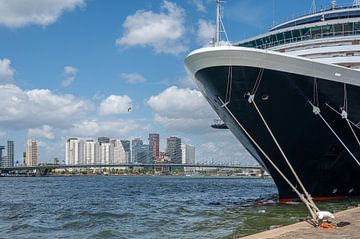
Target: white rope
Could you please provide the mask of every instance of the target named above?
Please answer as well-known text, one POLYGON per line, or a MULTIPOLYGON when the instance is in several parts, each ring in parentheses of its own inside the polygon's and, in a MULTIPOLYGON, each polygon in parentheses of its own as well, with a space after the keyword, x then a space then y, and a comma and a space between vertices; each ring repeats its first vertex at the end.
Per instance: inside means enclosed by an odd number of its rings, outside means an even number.
POLYGON ((224 106, 224 107, 239 126, 246 135, 264 156, 272 166, 280 175, 287 183, 298 196, 308 209, 312 217, 316 223, 317 219, 316 213, 319 211, 316 206, 314 207, 312 203, 300 193, 297 189, 291 182, 282 172, 270 158, 255 140, 248 132, 245 128, 237 119, 229 109, 224 103, 220 97, 218 97, 218 98, 224 106))
MULTIPOLYGON (((348 152, 351 156, 356 162, 360 167, 360 163, 357 159, 345 144, 337 134, 332 128, 329 124, 321 114, 320 109, 318 113, 315 113, 315 115, 318 115, 330 130, 340 142, 343 146, 348 152)), ((319 108, 315 106, 310 102, 312 101, 309 101, 310 105, 313 107, 313 111, 314 113, 314 108, 319 108)))
POLYGON ((225 104, 229 104, 231 99, 232 87, 232 80, 233 82, 232 73, 232 67, 230 64, 228 71, 228 75, 227 84, 225 100, 225 104))
POLYGON ((252 91, 250 95, 255 95, 260 85, 262 78, 263 78, 264 68, 261 68, 259 71, 258 75, 256 80, 252 91))
POLYGON ((291 171, 295 177, 296 180, 299 184, 306 197, 308 200, 316 210, 318 210, 317 206, 315 204, 312 199, 311 195, 309 194, 304 186, 301 181, 293 167, 289 161, 286 155, 283 150, 278 141, 274 135, 271 129, 267 123, 265 119, 259 109, 255 101, 253 100, 252 102, 256 110, 265 126, 266 126, 267 130, 271 136, 276 145, 291 171))
POLYGON ((348 119, 346 119, 346 121, 352 132, 359 146, 360 146, 360 142, 359 139, 356 134, 348 119))
MULTIPOLYGON (((342 116, 342 113, 340 113, 336 110, 330 105, 327 103, 325 103, 325 106, 328 107, 340 116, 342 116)), ((358 129, 360 130, 360 125, 356 124, 350 120, 348 118, 349 123, 353 126, 354 126, 358 129)))

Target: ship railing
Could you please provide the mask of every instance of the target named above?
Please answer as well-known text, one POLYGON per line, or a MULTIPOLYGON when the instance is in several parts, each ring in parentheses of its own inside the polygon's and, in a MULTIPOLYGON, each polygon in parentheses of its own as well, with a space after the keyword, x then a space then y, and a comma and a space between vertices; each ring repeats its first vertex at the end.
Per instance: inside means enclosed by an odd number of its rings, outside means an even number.
POLYGON ((254 48, 262 49, 266 49, 271 48, 278 46, 285 45, 283 44, 295 43, 309 40, 313 40, 327 38, 335 37, 348 36, 360 35, 360 30, 356 30, 352 31, 334 32, 330 32, 319 34, 301 36, 297 37, 287 38, 280 40, 262 44, 258 45, 254 48))
POLYGON ((285 23, 291 22, 293 20, 295 21, 296 19, 309 16, 320 13, 325 13, 329 11, 336 10, 348 9, 350 10, 355 8, 359 8, 359 6, 355 6, 351 5, 352 6, 346 5, 338 5, 334 8, 330 7, 323 9, 316 9, 316 11, 315 12, 305 11, 300 12, 292 15, 292 16, 285 17, 275 20, 274 21, 272 25, 271 30, 276 28, 285 23))

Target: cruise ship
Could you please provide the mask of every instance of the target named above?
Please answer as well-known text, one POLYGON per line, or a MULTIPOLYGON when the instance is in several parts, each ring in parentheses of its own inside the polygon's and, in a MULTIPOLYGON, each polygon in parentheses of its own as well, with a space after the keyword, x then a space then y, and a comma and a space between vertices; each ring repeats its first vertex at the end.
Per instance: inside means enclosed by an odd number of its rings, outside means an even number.
POLYGON ((213 46, 199 49, 190 53, 185 60, 185 67, 192 76, 204 96, 224 123, 221 128, 228 128, 244 146, 247 150, 272 177, 277 186, 280 202, 296 200, 305 195, 312 200, 331 200, 360 195, 360 38, 360 1, 354 1, 352 5, 345 7, 338 6, 333 0, 328 7, 284 22, 273 27, 266 33, 232 44, 223 44, 219 37, 222 22, 218 7, 217 30, 213 46))

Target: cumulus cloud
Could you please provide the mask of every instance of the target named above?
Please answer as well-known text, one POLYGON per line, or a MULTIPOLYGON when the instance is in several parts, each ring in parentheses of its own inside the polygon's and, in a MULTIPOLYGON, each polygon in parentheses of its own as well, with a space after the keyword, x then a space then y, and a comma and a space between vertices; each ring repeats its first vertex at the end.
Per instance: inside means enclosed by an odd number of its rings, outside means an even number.
POLYGON ((71 85, 74 81, 79 70, 76 68, 72 66, 65 66, 64 69, 64 73, 63 71, 64 78, 62 82, 62 85, 63 87, 67 87, 71 85))
POLYGON ((125 135, 134 130, 140 128, 140 126, 136 121, 130 120, 105 121, 97 119, 90 120, 83 120, 74 124, 66 133, 67 135, 71 135, 79 137, 96 137, 102 135, 106 135, 106 136, 118 138, 125 135))
POLYGON ((184 20, 184 10, 176 5, 176 4, 165 0, 162 5, 162 9, 160 13, 156 13, 152 11, 139 10, 133 15, 127 16, 123 25, 125 34, 116 40, 116 44, 120 46, 149 46, 154 48, 157 53, 162 53, 177 54, 185 51, 187 48, 183 42, 183 38, 185 33, 184 20))
POLYGON ((9 83, 13 81, 13 77, 15 73, 15 68, 14 70, 11 66, 11 62, 9 59, 5 58, 4 59, 0 59, 0 84, 5 84, 9 83))
POLYGON ((197 11, 205 13, 206 12, 206 8, 204 3, 203 0, 191 0, 190 2, 194 5, 195 5, 197 11))
POLYGON ((30 128, 28 131, 28 137, 35 138, 42 138, 49 139, 51 140, 55 138, 55 136, 53 132, 53 127, 52 127, 48 125, 43 125, 42 127, 38 128, 30 128))
POLYGON ((131 98, 126 95, 122 96, 116 95, 111 95, 100 103, 99 114, 102 115, 112 115, 128 113, 131 110, 132 104, 131 98))
POLYGON ((37 25, 46 26, 53 23, 57 21, 64 11, 69 11, 73 10, 77 7, 81 7, 85 5, 84 0, 38 0, 34 1, 14 0, 0 0, 0 25, 12 28, 16 28, 23 27, 29 25, 37 25))
POLYGON ((63 95, 55 94, 51 91, 47 89, 22 90, 17 85, 7 85, 0 85, 0 112, 2 112, 0 116, 0 124, 5 127, 20 129, 35 128, 47 125, 59 127, 63 127, 70 124, 80 118, 93 109, 92 104, 84 100, 78 99, 72 95, 66 94, 63 95))
POLYGON ((215 25, 210 22, 203 19, 201 19, 198 21, 197 40, 203 45, 209 45, 209 43, 214 36, 215 32, 215 25))
POLYGON ((120 75, 121 79, 122 79, 128 82, 129 83, 133 84, 142 83, 146 81, 146 79, 141 75, 137 73, 123 73, 120 75))
POLYGON ((215 114, 199 91, 190 89, 188 88, 184 89, 172 86, 155 96, 151 96, 147 103, 155 112, 155 121, 164 126, 176 130, 197 133, 211 131, 210 125, 215 117, 215 114))

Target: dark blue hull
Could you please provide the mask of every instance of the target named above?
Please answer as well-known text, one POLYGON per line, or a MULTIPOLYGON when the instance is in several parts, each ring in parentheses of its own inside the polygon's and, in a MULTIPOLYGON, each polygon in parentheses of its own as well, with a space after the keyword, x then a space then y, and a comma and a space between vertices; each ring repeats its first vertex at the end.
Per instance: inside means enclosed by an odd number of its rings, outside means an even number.
MULTIPOLYGON (((314 78, 296 74, 265 69, 263 75, 262 80, 255 96, 255 101, 278 141, 299 177, 308 191, 314 198, 325 199, 360 195, 360 167, 321 119, 312 112, 312 108, 309 102, 313 102, 314 92, 314 78)), ((237 119, 264 150, 287 177, 300 189, 294 177, 254 107, 248 100, 247 93, 252 91, 260 70, 259 68, 252 67, 232 66, 232 75, 231 100, 227 106, 237 119)), ((195 76, 198 84, 208 101, 228 127, 260 164, 266 168, 273 178, 279 190, 279 199, 285 201, 289 199, 297 198, 297 196, 256 147, 246 136, 236 122, 221 104, 219 97, 225 101, 229 70, 229 66, 217 66, 203 69, 198 71, 195 76)), ((317 79, 319 107, 323 116, 343 141, 356 158, 360 158, 360 147, 346 121, 338 114, 327 106, 328 104, 338 111, 344 103, 344 84, 324 79, 317 79)), ((348 111, 349 119, 356 123, 360 122, 360 90, 358 86, 347 85, 348 111)), ((354 126, 355 133, 360 137, 360 129, 354 126)))

